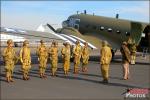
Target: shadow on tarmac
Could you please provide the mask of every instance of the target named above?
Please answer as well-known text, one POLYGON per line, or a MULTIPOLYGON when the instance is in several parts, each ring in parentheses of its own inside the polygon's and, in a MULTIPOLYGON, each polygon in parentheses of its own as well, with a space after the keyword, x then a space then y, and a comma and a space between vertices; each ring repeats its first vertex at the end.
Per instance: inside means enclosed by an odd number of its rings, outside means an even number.
MULTIPOLYGON (((141 88, 143 87, 132 86, 134 85, 129 85, 118 83, 114 82, 116 83, 110 82, 107 84, 106 84, 101 81, 94 80, 80 77, 76 76, 78 75, 68 76, 64 76, 63 69, 61 68, 59 68, 57 72, 57 77, 71 80, 78 80, 90 82, 98 84, 101 84, 109 86, 126 87, 124 88, 141 88)), ((38 69, 33 69, 29 72, 29 76, 32 77, 40 78, 38 69)), ((22 77, 22 71, 20 70, 18 70, 14 72, 13 78, 16 79, 23 80, 22 77)), ((98 75, 83 73, 79 73, 79 75, 90 76, 95 77, 99 77, 99 78, 103 76, 98 75)), ((0 73, 1 79, 0 77, 0 81, 7 82, 5 79, 5 73, 0 73)), ((122 80, 122 78, 116 77, 110 77, 112 76, 108 77, 111 79, 115 79, 122 80)), ((48 73, 46 72, 47 75, 49 73, 48 77, 49 76, 51 76, 49 72, 50 72, 50 68, 48 71, 48 73)))
POLYGON ((140 87, 129 85, 118 83, 108 82, 110 83, 104 83, 101 81, 93 80, 79 77, 75 76, 76 77, 70 76, 59 76, 57 77, 66 79, 75 80, 80 80, 94 83, 99 84, 101 84, 109 86, 115 86, 119 87, 132 88, 143 88, 141 87, 140 87))

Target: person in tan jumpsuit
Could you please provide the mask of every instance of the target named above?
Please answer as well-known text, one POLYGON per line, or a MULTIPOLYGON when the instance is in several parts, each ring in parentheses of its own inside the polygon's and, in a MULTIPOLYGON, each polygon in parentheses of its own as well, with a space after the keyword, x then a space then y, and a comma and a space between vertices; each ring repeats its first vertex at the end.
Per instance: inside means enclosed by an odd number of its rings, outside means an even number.
POLYGON ((26 39, 23 43, 23 46, 20 51, 20 58, 22 65, 23 76, 23 80, 29 80, 29 76, 28 75, 29 71, 31 68, 31 59, 30 48, 28 47, 29 43, 28 39, 27 41, 26 39))
POLYGON ((82 53, 80 43, 79 41, 76 41, 76 44, 74 48, 73 48, 74 62, 74 73, 77 74, 79 70, 80 61, 81 55, 81 51, 82 53))
POLYGON ((64 46, 61 51, 62 55, 63 63, 64 74, 67 75, 68 75, 68 74, 70 67, 70 52, 71 54, 70 49, 70 45, 68 42, 64 43, 65 48, 64 46))
POLYGON ((40 78, 46 78, 45 73, 46 68, 47 64, 48 52, 43 40, 41 40, 40 43, 41 43, 39 47, 37 48, 37 52, 39 64, 39 70, 40 78))
POLYGON ((4 49, 3 54, 5 66, 6 74, 6 79, 8 83, 11 82, 15 81, 12 79, 12 77, 15 63, 15 59, 16 53, 13 47, 11 46, 13 46, 13 42, 10 38, 8 41, 7 39, 7 44, 8 46, 4 49))
POLYGON ((82 72, 87 72, 88 69, 87 68, 89 58, 89 54, 88 43, 86 42, 85 41, 84 46, 82 49, 82 72))
POLYGON ((53 41, 52 44, 51 48, 49 49, 50 59, 52 72, 52 76, 56 76, 57 67, 58 61, 58 49, 57 44, 58 46, 57 42, 53 41))
POLYGON ((100 51, 101 56, 100 59, 101 69, 103 80, 104 83, 108 83, 109 73, 109 66, 111 61, 112 55, 110 47, 108 45, 107 41, 103 41, 102 43, 102 47, 100 51))
POLYGON ((123 70, 123 79, 125 80, 129 79, 129 64, 131 60, 130 54, 130 50, 129 50, 127 42, 123 42, 122 46, 121 46, 120 50, 122 54, 123 70))

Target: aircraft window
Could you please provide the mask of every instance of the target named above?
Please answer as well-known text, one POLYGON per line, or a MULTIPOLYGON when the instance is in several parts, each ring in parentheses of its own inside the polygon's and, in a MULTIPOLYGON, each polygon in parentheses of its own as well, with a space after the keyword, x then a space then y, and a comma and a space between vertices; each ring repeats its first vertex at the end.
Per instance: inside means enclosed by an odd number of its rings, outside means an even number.
POLYGON ((70 21, 74 20, 72 19, 74 18, 70 18, 70 21))
POLYGON ((112 32, 112 29, 110 28, 108 28, 108 32, 112 32))
POLYGON ((76 19, 76 22, 74 23, 79 23, 80 21, 80 19, 76 19))
POLYGON ((122 32, 118 30, 117 29, 117 33, 120 34, 122 32))
POLYGON ((130 36, 130 32, 126 32, 126 36, 130 36))
POLYGON ((104 27, 102 26, 101 25, 100 30, 104 30, 104 27))

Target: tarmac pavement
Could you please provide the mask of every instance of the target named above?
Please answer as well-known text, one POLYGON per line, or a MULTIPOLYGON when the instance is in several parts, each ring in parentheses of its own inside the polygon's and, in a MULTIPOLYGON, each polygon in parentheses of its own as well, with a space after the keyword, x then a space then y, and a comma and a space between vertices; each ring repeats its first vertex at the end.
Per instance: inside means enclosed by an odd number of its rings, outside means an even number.
MULTIPOLYGON (((150 80, 149 82, 150 76, 149 77, 150 68, 149 63, 139 63, 135 65, 130 65, 130 79, 128 80, 123 80, 122 77, 122 65, 120 61, 116 60, 111 63, 110 68, 110 74, 109 83, 107 84, 102 83, 102 79, 99 62, 97 61, 90 61, 88 67, 88 72, 86 73, 81 72, 77 75, 73 74, 73 63, 71 63, 71 67, 70 72, 68 76, 64 76, 61 62, 59 62, 58 66, 57 77, 51 77, 50 72, 50 65, 49 63, 46 71, 47 77, 47 79, 41 79, 38 74, 38 64, 36 61, 32 64, 32 68, 30 72, 30 79, 31 80, 27 81, 22 80, 21 65, 18 63, 15 68, 14 74, 14 78, 15 82, 13 83, 8 84, 5 79, 5 75, 4 66, 1 66, 1 76, 0 80, 1 84, 1 99, 4 100, 35 100, 58 100, 56 99, 63 100, 69 99, 78 100, 108 100, 106 99, 122 100, 125 98, 125 94, 127 89, 131 88, 135 89, 136 88, 140 88, 145 89, 150 88, 150 80)), ((32 60, 36 60, 36 58, 32 58, 32 60)))
POLYGON ((49 62, 48 62, 46 71, 47 79, 42 79, 40 78, 38 73, 39 73, 37 57, 34 52, 34 50, 33 49, 32 58, 32 67, 29 74, 30 75, 30 79, 31 80, 27 81, 22 80, 22 76, 21 67, 20 61, 15 67, 14 74, 14 78, 15 82, 11 83, 10 84, 6 82, 5 75, 4 65, 1 57, 0 62, 1 65, 0 68, 0 91, 0 99, 3 100, 64 100, 71 100, 69 99, 78 100, 122 100, 126 99, 127 100, 144 99, 149 100, 149 95, 146 95, 146 98, 125 98, 127 91, 127 89, 150 89, 150 55, 146 55, 146 58, 141 57, 141 56, 140 52, 139 54, 138 52, 136 65, 130 65, 130 79, 128 80, 123 80, 122 77, 122 69, 121 56, 119 52, 117 52, 115 56, 114 61, 111 62, 110 67, 110 72, 109 83, 107 84, 102 83, 102 78, 100 69, 99 58, 99 50, 95 51, 92 51, 91 54, 89 63, 88 68, 88 72, 84 73, 80 71, 79 74, 73 74, 73 62, 71 62, 71 66, 70 71, 68 76, 66 77, 63 72, 61 58, 59 57, 58 69, 57 73, 58 77, 52 77, 50 74, 51 71, 49 62))

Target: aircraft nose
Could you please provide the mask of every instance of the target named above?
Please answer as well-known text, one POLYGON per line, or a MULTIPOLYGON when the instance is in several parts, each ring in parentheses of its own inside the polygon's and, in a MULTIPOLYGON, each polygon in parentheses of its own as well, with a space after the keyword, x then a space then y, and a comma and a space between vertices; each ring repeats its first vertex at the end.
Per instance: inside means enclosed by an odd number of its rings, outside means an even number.
POLYGON ((67 27, 68 25, 68 21, 66 20, 62 22, 62 27, 67 27))

